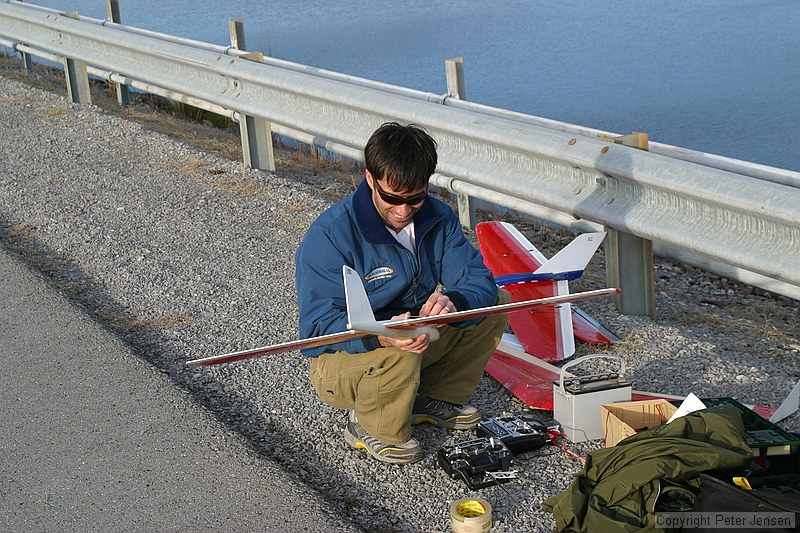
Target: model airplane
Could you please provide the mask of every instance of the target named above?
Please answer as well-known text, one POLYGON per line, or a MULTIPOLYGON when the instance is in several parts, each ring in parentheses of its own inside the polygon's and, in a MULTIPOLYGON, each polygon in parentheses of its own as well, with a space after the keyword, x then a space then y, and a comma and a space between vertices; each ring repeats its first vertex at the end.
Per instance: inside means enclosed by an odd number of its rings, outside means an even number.
MULTIPOLYGON (((552 380, 558 378, 558 371, 550 362, 562 361, 575 353, 575 337, 592 344, 611 344, 619 339, 583 311, 570 304, 529 312, 523 311, 510 314, 509 321, 513 334, 506 334, 484 370, 529 407, 545 409, 553 409, 552 380)), ((511 224, 497 221, 479 223, 476 232, 485 264, 493 272, 496 282, 509 292, 513 302, 569 294, 568 282, 579 278, 605 237, 605 233, 600 232, 581 234, 549 260, 511 224)))
MULTIPOLYGON (((491 365, 501 365, 504 369, 504 380, 500 382, 505 388, 530 408, 553 411, 553 384, 561 378, 561 368, 524 352, 505 335, 486 368, 488 373, 491 365)), ((800 410, 800 383, 798 381, 778 408, 758 405, 745 405, 762 417, 774 423, 778 422, 800 410)), ((682 396, 639 390, 632 390, 632 401, 661 399, 674 400, 684 399, 682 396)), ((565 372, 564 377, 573 377, 571 373, 565 372)))
MULTIPOLYGON (((476 232, 485 264, 493 272, 496 282, 507 290, 514 302, 569 294, 568 282, 579 278, 606 235, 602 232, 581 234, 549 260, 511 224, 496 221, 479 223, 476 232)), ((534 312, 515 312, 509 316, 509 322, 521 346, 527 353, 551 362, 559 361, 573 355, 575 351, 574 336, 590 344, 611 344, 619 340, 616 336, 583 311, 574 306, 564 305, 534 312)))
POLYGON ((193 360, 187 363, 191 365, 211 365, 236 361, 305 348, 326 345, 371 335, 379 335, 398 338, 412 338, 424 333, 429 334, 432 342, 439 338, 438 326, 464 320, 564 304, 571 302, 613 295, 619 293, 621 289, 611 288, 543 298, 456 312, 434 316, 380 321, 376 320, 360 277, 357 272, 347 266, 343 266, 343 276, 348 318, 347 331, 310 338, 259 348, 193 360))
MULTIPOLYGON (((529 408, 553 410, 553 382, 559 380, 561 369, 552 363, 573 355, 575 349, 573 336, 591 344, 611 344, 619 339, 583 311, 570 304, 550 309, 539 309, 536 313, 520 312, 511 313, 508 320, 515 334, 505 334, 486 367, 486 371, 529 408)), ((588 233, 579 236, 548 261, 513 225, 503 222, 492 221, 478 224, 476 231, 485 263, 495 275, 495 281, 512 294, 512 301, 568 294, 567 282, 578 278, 604 237, 605 233, 588 233)), ((772 422, 780 421, 800 409, 800 381, 779 407, 749 406, 753 411, 772 422)), ((682 399, 680 396, 634 390, 631 400, 682 399)))

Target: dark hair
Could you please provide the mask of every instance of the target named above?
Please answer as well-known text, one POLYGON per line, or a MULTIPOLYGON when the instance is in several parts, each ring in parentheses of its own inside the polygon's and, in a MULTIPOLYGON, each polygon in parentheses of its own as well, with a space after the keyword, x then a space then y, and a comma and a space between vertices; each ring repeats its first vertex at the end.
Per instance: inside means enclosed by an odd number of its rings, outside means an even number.
POLYGON ((420 126, 413 124, 405 126, 395 122, 386 122, 372 134, 364 149, 366 167, 375 180, 386 178, 389 186, 400 192, 414 191, 427 187, 428 182, 437 165, 437 143, 420 126))

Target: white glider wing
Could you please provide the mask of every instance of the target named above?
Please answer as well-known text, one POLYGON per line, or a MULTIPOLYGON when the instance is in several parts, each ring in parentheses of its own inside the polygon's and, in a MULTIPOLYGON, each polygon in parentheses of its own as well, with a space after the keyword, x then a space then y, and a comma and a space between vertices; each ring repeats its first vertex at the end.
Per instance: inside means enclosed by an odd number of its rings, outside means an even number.
POLYGON ((236 361, 307 348, 326 345, 356 339, 374 334, 371 333, 349 330, 343 332, 293 341, 257 348, 236 352, 192 360, 187 362, 188 365, 206 366, 236 361))
POLYGON ((205 366, 236 361, 306 348, 321 346, 359 338, 371 335, 382 335, 390 337, 409 338, 424 333, 430 334, 432 339, 438 338, 437 326, 460 321, 550 305, 558 305, 581 300, 609 296, 620 292, 620 289, 612 288, 518 302, 427 317, 412 318, 399 320, 376 321, 369 305, 368 297, 356 272, 347 266, 343 266, 343 278, 345 283, 346 301, 349 320, 355 322, 348 324, 349 330, 341 332, 263 347, 187 361, 189 365, 205 366))
POLYGON ((557 305, 594 298, 605 297, 620 293, 622 289, 614 288, 596 290, 511 303, 450 313, 436 316, 412 318, 388 322, 383 325, 388 329, 410 329, 423 326, 438 325, 501 314, 506 314, 517 311, 527 310, 542 306, 557 305))

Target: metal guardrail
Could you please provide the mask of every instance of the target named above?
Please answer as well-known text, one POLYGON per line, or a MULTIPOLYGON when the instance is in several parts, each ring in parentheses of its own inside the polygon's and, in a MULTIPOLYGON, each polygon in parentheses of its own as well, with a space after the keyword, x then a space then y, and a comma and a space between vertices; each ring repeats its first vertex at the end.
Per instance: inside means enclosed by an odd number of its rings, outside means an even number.
POLYGON ((276 64, 255 62, 215 50, 213 46, 160 38, 145 31, 126 31, 113 24, 95 24, 10 0, 0 1, 0 35, 61 56, 99 67, 126 79, 136 80, 274 123, 335 145, 360 150, 373 130, 387 119, 422 124, 439 142, 440 162, 435 182, 452 190, 491 200, 497 197, 535 204, 729 265, 793 286, 800 296, 800 188, 794 187, 796 173, 765 167, 760 176, 742 174, 599 140, 571 126, 508 112, 479 112, 477 105, 444 98, 432 101, 369 83, 352 83, 343 75, 322 75, 276 64))
MULTIPOLYGON (((350 84, 371 88, 456 108, 541 126, 569 133, 593 137, 614 137, 617 133, 581 126, 470 102, 459 96, 452 96, 456 91, 443 95, 398 86, 265 56, 263 63, 350 84)), ((650 152, 764 180, 800 188, 800 173, 792 171, 656 142, 651 142, 648 147, 650 152)), ((218 45, 125 25, 106 19, 78 16, 80 21, 113 28, 140 35, 200 48, 235 57, 246 57, 251 53, 233 46, 218 45)), ((23 52, 31 49, 19 43, 7 42, 7 46, 23 52)), ((59 15, 58 10, 33 5, 29 7, 59 15)), ((96 75, 117 82, 106 73, 91 72, 96 75)), ((115 5, 118 17, 118 0, 107 0, 111 5, 115 5)), ((236 111, 216 111, 223 115, 234 115, 236 111)), ((21 0, 3 0, 10 3, 22 3, 21 0)), ((41 57, 48 55, 34 52, 41 57)), ((178 98, 176 92, 170 98, 178 98)), ((51 58, 55 63, 60 60, 51 58)))

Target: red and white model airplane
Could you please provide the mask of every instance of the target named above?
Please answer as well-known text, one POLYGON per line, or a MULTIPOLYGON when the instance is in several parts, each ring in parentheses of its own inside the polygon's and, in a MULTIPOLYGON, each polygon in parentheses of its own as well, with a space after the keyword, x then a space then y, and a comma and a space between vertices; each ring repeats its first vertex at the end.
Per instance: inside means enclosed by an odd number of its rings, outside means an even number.
MULTIPOLYGON (((479 223, 476 230, 485 264, 494 274, 496 282, 510 293, 513 302, 569 294, 568 282, 579 278, 607 234, 601 232, 581 234, 549 260, 511 224, 495 221, 479 223)), ((521 346, 527 353, 551 362, 556 362, 571 356, 575 351, 574 337, 591 344, 611 344, 620 340, 590 316, 575 306, 566 305, 556 308, 531 310, 527 312, 515 312, 509 316, 509 322, 521 346)))
POLYGON ((380 335, 401 338, 415 337, 423 333, 428 333, 433 342, 440 337, 437 326, 469 319, 551 306, 556 306, 586 299, 609 296, 619 293, 620 289, 612 288, 555 296, 469 310, 428 317, 420 317, 397 320, 376 321, 361 279, 357 272, 347 266, 343 266, 343 276, 348 318, 348 330, 341 332, 243 351, 209 357, 188 361, 189 365, 211 365, 247 359, 310 347, 320 346, 371 335, 380 335))
MULTIPOLYGON (((559 378, 559 369, 550 363, 561 361, 575 353, 575 337, 592 344, 611 344, 620 340, 590 316, 576 307, 567 304, 558 307, 535 309, 511 313, 508 320, 514 334, 506 334, 487 365, 486 371, 530 408, 553 409, 552 383, 559 378)), ((602 242, 606 234, 602 232, 581 234, 549 260, 512 225, 504 222, 493 221, 478 224, 476 231, 485 264, 493 272, 496 282, 509 292, 513 301, 569 295, 568 283, 582 276, 585 268, 602 242)))
MULTIPOLYGON (((574 336, 590 344, 611 344, 619 339, 585 312, 568 304, 553 308, 547 308, 511 313, 508 318, 515 335, 506 334, 487 365, 486 371, 530 408, 553 410, 553 383, 559 380, 561 369, 554 364, 575 353, 574 336)), ((605 233, 588 233, 579 236, 548 261, 512 224, 492 221, 478 224, 476 231, 485 263, 492 271, 498 284, 503 286, 512 296, 512 301, 569 294, 567 282, 578 278, 605 236, 605 233)), ((753 411, 775 423, 797 411, 800 406, 800 383, 798 383, 779 407, 749 406, 753 411)), ((631 400, 682 399, 678 396, 634 390, 631 400)))

